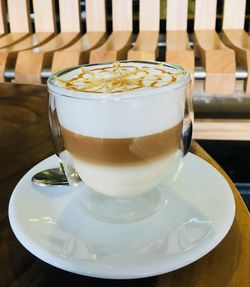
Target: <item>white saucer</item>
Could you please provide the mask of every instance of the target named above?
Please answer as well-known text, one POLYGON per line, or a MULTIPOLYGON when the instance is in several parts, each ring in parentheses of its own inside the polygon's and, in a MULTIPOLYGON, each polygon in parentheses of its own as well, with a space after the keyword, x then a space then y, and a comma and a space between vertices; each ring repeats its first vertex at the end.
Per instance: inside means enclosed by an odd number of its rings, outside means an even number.
POLYGON ((79 198, 81 192, 71 191, 69 187, 39 188, 30 182, 33 174, 41 170, 58 166, 57 156, 52 156, 35 166, 20 180, 11 196, 9 207, 9 217, 12 229, 20 242, 33 254, 44 261, 59 268, 76 273, 93 277, 119 279, 137 278, 146 277, 168 272, 182 267, 198 259, 206 254, 211 250, 222 240, 229 230, 233 221, 235 210, 235 205, 232 191, 223 176, 207 162, 192 154, 188 154, 185 158, 183 168, 172 190, 168 192, 166 203, 159 212, 144 220, 128 224, 113 224, 100 221, 85 213, 81 206, 79 198))

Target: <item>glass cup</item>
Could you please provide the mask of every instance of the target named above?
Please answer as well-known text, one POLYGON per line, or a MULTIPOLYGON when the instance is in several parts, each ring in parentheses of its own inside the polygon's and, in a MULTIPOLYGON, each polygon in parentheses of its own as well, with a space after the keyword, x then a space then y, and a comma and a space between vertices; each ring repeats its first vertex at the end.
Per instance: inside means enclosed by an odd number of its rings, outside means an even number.
MULTIPOLYGON (((57 154, 73 191, 76 190, 83 207, 92 215, 104 221, 123 223, 139 220, 151 215, 158 211, 166 202, 167 191, 172 181, 176 179, 182 164, 183 158, 188 151, 192 135, 193 107, 191 89, 191 79, 189 73, 180 66, 152 61, 120 61, 118 65, 113 63, 92 64, 65 69, 54 74, 48 79, 49 101, 49 116, 52 135, 57 154), (124 75, 124 67, 128 67, 130 73, 138 70, 138 80, 131 84, 133 89, 120 91, 96 91, 72 87, 72 82, 67 82, 72 71, 78 69, 79 73, 87 71, 112 71, 112 64, 118 72, 114 74, 110 72, 111 82, 117 84, 115 81, 122 79, 124 75), (160 82, 164 80, 161 76, 157 77, 157 73, 163 71, 171 71, 166 75, 170 81, 155 88, 155 82, 150 79, 147 88, 140 88, 136 86, 147 73, 147 67, 157 72, 152 77, 160 82), (177 75, 180 79, 176 80, 177 75)), ((109 75, 105 74, 105 79, 101 85, 107 87, 109 80, 109 75)), ((93 79, 91 87, 95 89, 95 83, 100 86, 100 81, 93 79)), ((79 84, 77 77, 72 80, 79 84)))

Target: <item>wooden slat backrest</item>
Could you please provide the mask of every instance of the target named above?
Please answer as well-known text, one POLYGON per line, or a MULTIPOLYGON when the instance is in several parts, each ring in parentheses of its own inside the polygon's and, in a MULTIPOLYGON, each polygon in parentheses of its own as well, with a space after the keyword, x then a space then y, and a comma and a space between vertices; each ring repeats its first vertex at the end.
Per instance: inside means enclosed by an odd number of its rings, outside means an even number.
POLYGON ((79 0, 59 0, 59 4, 60 22, 61 32, 81 32, 80 10, 80 4, 79 0))
POLYGON ((19 33, 24 32, 29 33, 31 30, 30 13, 29 0, 8 0, 7 4, 8 6, 8 11, 10 26, 10 32, 15 33, 19 33))
POLYGON ((158 0, 140 0, 139 13, 139 27, 140 31, 159 31, 160 8, 160 1, 158 0))
POLYGON ((244 91, 248 94, 250 94, 250 38, 248 33, 244 29, 245 16, 246 6, 246 0, 225 0, 224 3, 223 20, 222 31, 221 36, 225 43, 230 47, 235 50, 237 62, 242 67, 248 72, 248 76, 244 82, 244 91))
POLYGON ((132 31, 133 14, 132 11, 132 0, 112 0, 112 19, 113 31, 132 31))
POLYGON ((55 32, 55 17, 54 0, 33 0, 34 19, 35 29, 36 32, 55 32))
POLYGON ((246 4, 246 0, 224 0, 223 17, 223 29, 244 29, 245 18, 246 4))
POLYGON ((187 26, 188 6, 188 0, 167 0, 167 16, 166 27, 167 31, 185 31, 187 30, 187 26))
POLYGON ((86 0, 85 7, 86 5, 86 28, 88 32, 102 31, 106 31, 106 15, 105 0, 86 0))
POLYGON ((2 34, 6 33, 7 29, 6 14, 6 7, 5 2, 7 1, 3 0, 0 0, 0 34, 2 34))
POLYGON ((206 73, 204 84, 205 93, 210 94, 232 94, 235 90, 235 74, 236 70, 235 55, 234 51, 225 46, 215 30, 216 18, 217 0, 196 0, 195 5, 195 17, 194 21, 195 37, 195 47, 200 57, 203 66, 205 67, 206 73))
POLYGON ((216 12, 217 0, 196 0, 195 5, 195 10, 194 29, 197 30, 215 30, 216 16, 216 12))

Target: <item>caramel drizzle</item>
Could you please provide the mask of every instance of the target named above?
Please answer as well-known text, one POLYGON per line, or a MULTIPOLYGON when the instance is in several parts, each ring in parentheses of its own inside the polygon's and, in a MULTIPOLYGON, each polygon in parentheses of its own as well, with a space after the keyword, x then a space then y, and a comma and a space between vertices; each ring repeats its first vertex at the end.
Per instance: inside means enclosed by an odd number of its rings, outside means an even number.
POLYGON ((88 70, 82 67, 81 68, 81 73, 68 80, 64 80, 56 77, 56 80, 62 83, 65 88, 75 91, 83 92, 100 93, 111 93, 124 92, 139 89, 145 87, 154 88, 166 86, 176 82, 178 76, 182 75, 184 72, 172 73, 167 71, 163 68, 159 68, 164 65, 161 62, 158 67, 154 67, 155 71, 160 72, 154 75, 149 75, 148 66, 137 67, 126 65, 128 66, 121 66, 119 62, 114 62, 113 67, 109 67, 97 68, 92 70, 88 70))

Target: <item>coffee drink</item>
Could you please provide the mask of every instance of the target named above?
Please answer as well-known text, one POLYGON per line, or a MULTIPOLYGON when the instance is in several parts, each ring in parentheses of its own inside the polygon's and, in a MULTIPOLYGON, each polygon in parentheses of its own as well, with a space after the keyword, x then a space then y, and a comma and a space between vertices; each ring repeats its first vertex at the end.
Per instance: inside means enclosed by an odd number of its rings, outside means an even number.
POLYGON ((149 63, 127 61, 117 63, 93 65, 72 69, 55 77, 55 84, 51 93, 54 92, 56 111, 65 149, 62 153, 61 158, 70 157, 73 166, 84 182, 95 190, 106 195, 116 197, 128 197, 146 192, 159 183, 174 168, 178 166, 183 156, 181 142, 185 105, 185 93, 187 77, 184 70, 158 63, 149 63))

